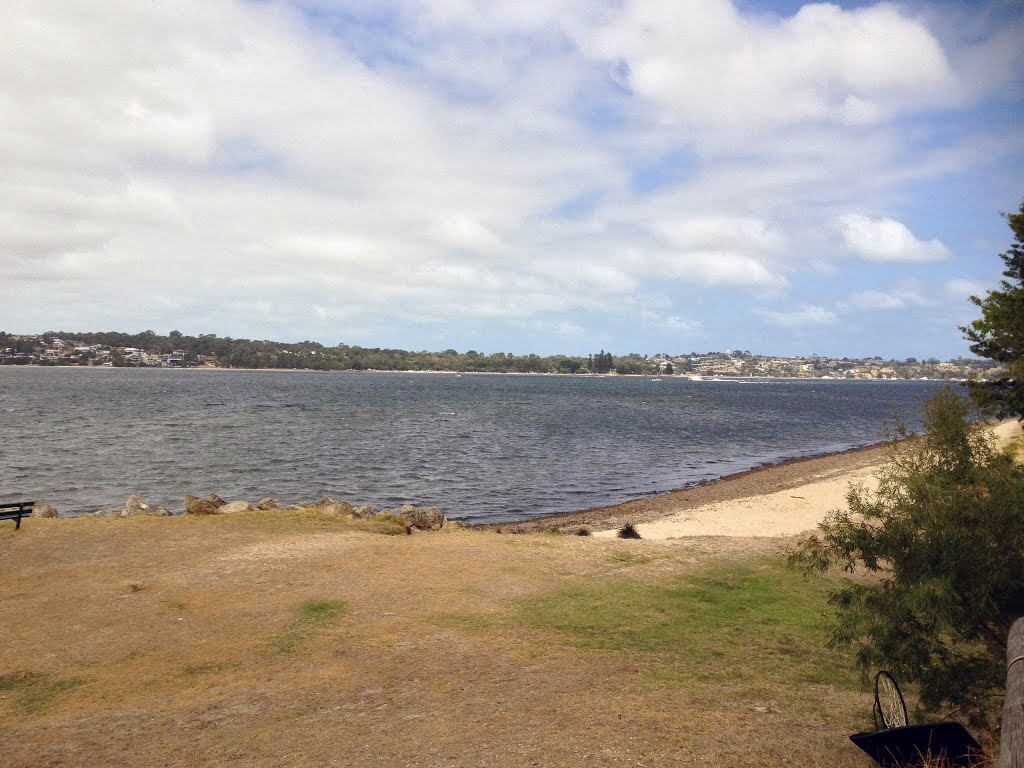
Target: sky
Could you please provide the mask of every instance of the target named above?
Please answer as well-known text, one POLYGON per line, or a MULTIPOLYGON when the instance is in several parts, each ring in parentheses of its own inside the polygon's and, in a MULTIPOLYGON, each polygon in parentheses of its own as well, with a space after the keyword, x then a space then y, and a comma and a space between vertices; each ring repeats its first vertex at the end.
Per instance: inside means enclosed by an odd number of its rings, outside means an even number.
POLYGON ((748 350, 764 354, 951 358, 970 353, 958 327, 980 316, 967 297, 997 287, 1012 234, 999 213, 1017 210, 1024 199, 1024 1, 819 4, 741 0, 106 0, 0 0, 0 328, 9 332, 141 330, 411 349, 556 354, 748 350))

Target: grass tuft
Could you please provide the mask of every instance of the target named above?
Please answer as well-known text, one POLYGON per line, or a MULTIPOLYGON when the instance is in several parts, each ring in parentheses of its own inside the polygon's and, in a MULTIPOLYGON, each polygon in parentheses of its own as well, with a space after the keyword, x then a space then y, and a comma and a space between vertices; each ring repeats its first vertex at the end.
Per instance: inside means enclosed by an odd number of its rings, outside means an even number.
POLYGON ((0 676, 0 691, 6 691, 13 694, 13 707, 16 712, 23 714, 38 714, 49 708, 60 694, 73 690, 83 684, 83 680, 57 678, 49 674, 33 672, 19 672, 0 676))
POLYGON ((314 634, 333 623, 347 612, 347 605, 341 601, 323 600, 314 600, 303 603, 298 610, 298 618, 276 637, 273 643, 274 648, 278 653, 285 654, 292 653, 311 638, 314 634))
POLYGON ((328 623, 341 616, 345 610, 345 605, 339 601, 321 600, 305 602, 299 610, 304 621, 316 623, 328 623))
POLYGON ((411 534, 412 530, 401 517, 390 512, 384 512, 375 516, 369 521, 370 525, 370 529, 377 533, 388 535, 406 535, 411 534))

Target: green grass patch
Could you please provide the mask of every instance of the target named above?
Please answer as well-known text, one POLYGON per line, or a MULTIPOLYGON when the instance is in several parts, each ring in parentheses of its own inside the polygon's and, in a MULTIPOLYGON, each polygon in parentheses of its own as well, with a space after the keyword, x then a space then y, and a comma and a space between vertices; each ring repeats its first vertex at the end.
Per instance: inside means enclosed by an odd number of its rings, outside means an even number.
POLYGON ((852 671, 850 659, 828 649, 823 614, 827 607, 828 580, 817 578, 809 579, 788 569, 781 558, 721 566, 659 586, 623 579, 609 580, 597 585, 574 587, 519 602, 516 621, 562 634, 567 641, 587 649, 625 653, 654 662, 649 666, 656 676, 684 682, 733 683, 770 687, 821 684, 857 689, 860 678, 852 671))
POLYGON ((0 690, 11 697, 14 711, 23 714, 37 714, 49 708, 57 697, 82 685, 84 680, 58 678, 48 674, 32 672, 19 672, 0 676, 0 690))
POLYGON ((300 646, 306 642, 316 633, 334 623, 346 613, 347 608, 346 604, 340 601, 324 600, 316 600, 303 603, 297 610, 298 616, 281 634, 276 637, 273 644, 276 651, 283 654, 292 653, 300 646))
POLYGON ((345 612, 346 608, 344 604, 339 601, 317 600, 304 603, 300 608, 300 612, 302 621, 312 623, 329 623, 340 617, 345 612))

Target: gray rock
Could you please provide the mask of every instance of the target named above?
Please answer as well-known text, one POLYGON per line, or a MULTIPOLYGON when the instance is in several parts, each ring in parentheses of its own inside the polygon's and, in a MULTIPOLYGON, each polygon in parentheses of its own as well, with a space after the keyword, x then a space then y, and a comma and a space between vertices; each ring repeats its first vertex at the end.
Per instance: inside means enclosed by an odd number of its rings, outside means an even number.
POLYGON ((36 501, 33 507, 32 518, 58 518, 59 516, 58 510, 45 502, 41 501, 36 501))
POLYGON ((98 510, 92 513, 92 516, 103 517, 122 517, 124 510, 123 505, 118 507, 111 507, 98 510))
POLYGON ((440 530, 447 522, 446 517, 440 509, 431 507, 425 508, 417 508, 412 505, 404 505, 400 516, 407 525, 415 529, 422 530, 440 530))
POLYGON ((124 517, 142 514, 149 514, 150 508, 139 496, 133 495, 127 499, 120 515, 124 517))
POLYGON ((173 514, 165 508, 161 507, 156 508, 150 508, 147 514, 151 516, 170 516, 173 514))
POLYGON ((352 506, 346 502, 335 501, 326 497, 310 505, 309 508, 313 509, 322 514, 334 516, 340 516, 353 518, 355 510, 352 506))
POLYGON ((224 506, 227 502, 216 494, 211 493, 207 498, 207 499, 214 507, 219 508, 224 506))
POLYGON ((249 512, 255 509, 252 504, 247 501, 235 501, 226 504, 218 508, 218 514, 228 514, 240 512, 249 512))
POLYGON ((278 509, 282 506, 279 501, 270 497, 265 497, 256 504, 256 509, 264 511, 278 509))
POLYGON ((191 495, 185 495, 184 500, 185 514, 196 515, 214 515, 219 513, 219 508, 208 500, 199 498, 191 495))
POLYGON ((352 517, 355 519, 369 519, 375 516, 376 514, 375 510, 370 506, 359 506, 352 509, 352 517))

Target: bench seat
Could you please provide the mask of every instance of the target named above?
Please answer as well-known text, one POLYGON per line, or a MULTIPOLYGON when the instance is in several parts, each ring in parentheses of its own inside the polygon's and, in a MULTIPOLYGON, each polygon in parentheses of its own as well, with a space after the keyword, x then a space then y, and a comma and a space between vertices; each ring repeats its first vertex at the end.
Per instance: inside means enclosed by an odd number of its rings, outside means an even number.
POLYGON ((32 514, 34 502, 31 501, 27 502, 0 503, 0 520, 16 520, 16 530, 20 528, 21 518, 32 514))

